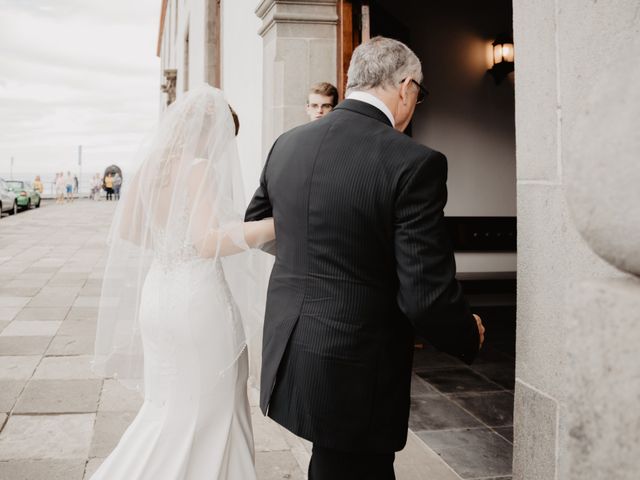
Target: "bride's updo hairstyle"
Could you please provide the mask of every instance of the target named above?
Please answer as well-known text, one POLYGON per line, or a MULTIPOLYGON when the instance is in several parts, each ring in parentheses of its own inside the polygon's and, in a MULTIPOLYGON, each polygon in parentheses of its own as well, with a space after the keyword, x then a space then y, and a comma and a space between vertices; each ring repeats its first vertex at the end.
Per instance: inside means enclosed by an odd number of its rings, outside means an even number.
POLYGON ((240 125, 239 118, 237 114, 233 108, 229 104, 229 108, 231 112, 233 119, 235 127, 235 135, 237 136, 239 132, 240 125))

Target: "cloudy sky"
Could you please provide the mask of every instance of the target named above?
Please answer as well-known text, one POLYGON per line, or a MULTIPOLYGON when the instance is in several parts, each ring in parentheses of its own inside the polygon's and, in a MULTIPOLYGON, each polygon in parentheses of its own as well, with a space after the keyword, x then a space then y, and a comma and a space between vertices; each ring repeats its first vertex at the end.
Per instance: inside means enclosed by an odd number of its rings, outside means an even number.
POLYGON ((78 145, 83 145, 83 180, 112 163, 122 164, 126 168, 141 141, 157 119, 159 103, 160 67, 156 49, 161 0, 0 0, 0 58, 2 67, 0 77, 0 177, 9 178, 10 158, 14 157, 14 178, 40 173, 47 182, 52 173, 59 170, 79 172, 77 157, 78 145))

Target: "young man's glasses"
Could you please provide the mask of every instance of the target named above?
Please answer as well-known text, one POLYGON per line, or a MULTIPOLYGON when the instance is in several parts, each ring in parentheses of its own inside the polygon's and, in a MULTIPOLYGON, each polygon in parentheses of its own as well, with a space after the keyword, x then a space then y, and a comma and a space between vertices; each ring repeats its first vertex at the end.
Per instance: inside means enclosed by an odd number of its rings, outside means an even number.
MULTIPOLYGON (((418 87, 418 94, 417 98, 416 105, 423 103, 426 98, 429 94, 429 92, 419 83, 413 79, 410 81, 418 87)), ((406 78, 402 80, 401 80, 400 84, 405 83, 403 82, 407 79, 406 78)))
POLYGON ((327 112, 332 110, 334 105, 330 104, 319 104, 313 103, 309 104, 309 102, 307 105, 310 109, 315 110, 320 110, 324 112, 327 112))

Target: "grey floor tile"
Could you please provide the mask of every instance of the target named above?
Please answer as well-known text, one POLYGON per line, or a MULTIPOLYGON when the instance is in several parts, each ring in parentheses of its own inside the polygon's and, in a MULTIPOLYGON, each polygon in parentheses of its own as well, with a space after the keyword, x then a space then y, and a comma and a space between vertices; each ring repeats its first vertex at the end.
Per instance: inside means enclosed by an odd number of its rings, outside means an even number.
POLYGON ((473 365, 472 369, 488 378, 492 381, 500 385, 504 388, 513 391, 515 384, 515 363, 513 362, 507 364, 503 363, 492 363, 473 365))
POLYGON ((424 370, 417 370, 416 374, 443 393, 470 392, 495 391, 502 390, 501 386, 489 381, 469 368, 465 367, 461 368, 432 369, 424 370))
POLYGON ((99 412, 97 415, 91 447, 89 453, 90 457, 101 457, 106 458, 116 446, 127 428, 136 416, 136 412, 99 412))
POLYGON ((87 320, 85 321, 65 320, 62 324, 58 332, 59 335, 66 336, 86 336, 95 337, 96 333, 96 322, 87 320))
POLYGON ((0 296, 0 308, 21 308, 25 306, 29 302, 31 298, 28 296, 0 296))
POLYGON ((452 395, 450 398, 478 418, 488 426, 492 427, 509 426, 513 424, 513 418, 514 396, 509 392, 490 392, 478 394, 460 394, 452 395))
POLYGON ((490 430, 484 429, 452 430, 418 432, 418 436, 431 448, 435 451, 463 478, 479 478, 511 475, 512 467, 512 445, 503 438, 490 430))
POLYGON ((0 356, 0 380, 27 380, 33 375, 34 371, 41 360, 41 356, 0 356))
POLYGON ((33 378, 36 379, 47 379, 51 380, 62 379, 81 379, 89 379, 100 378, 92 372, 90 363, 93 358, 92 356, 84 355, 81 356, 44 357, 35 372, 33 378))
POLYGON ((0 380, 0 412, 10 412, 27 382, 26 380, 0 380))
POLYGON ((499 427, 493 428, 494 431, 510 442, 513 443, 513 426, 508 426, 510 427, 499 427))
POLYGON ((22 307, 0 307, 0 321, 3 322, 8 322, 13 320, 20 311, 22 307))
POLYGON ((72 307, 69 311, 66 320, 71 321, 97 320, 98 316, 98 309, 93 307, 72 307))
POLYGON ((5 327, 11 323, 10 321, 0 321, 0 333, 2 332, 5 327))
POLYGON ((97 409, 103 380, 95 379, 89 380, 33 380, 29 382, 15 405, 13 413, 95 413, 97 409))
POLYGON ((298 465, 292 453, 288 451, 273 451, 269 452, 256 452, 256 468, 259 480, 280 480, 284 479, 293 480, 304 480, 305 476, 298 465))
POLYGON ((57 321, 31 321, 27 322, 13 321, 0 333, 0 337, 12 337, 35 336, 47 336, 51 337, 55 335, 63 322, 57 321))
POLYGON ((5 296, 9 296, 28 297, 35 296, 41 289, 41 287, 27 286, 16 286, 13 282, 9 282, 7 286, 0 288, 0 297, 5 296))
POLYGON ((47 356, 59 356, 82 355, 90 355, 94 353, 95 337, 93 336, 83 336, 57 335, 51 343, 46 353, 47 356))
POLYGON ((414 351, 414 358, 413 365, 415 369, 426 368, 433 368, 464 366, 463 362, 454 357, 439 351, 429 344, 424 343, 424 348, 416 348, 414 351))
POLYGON ((140 408, 143 402, 142 394, 136 391, 127 388, 115 379, 106 379, 103 386, 99 406, 99 411, 111 411, 115 412, 124 411, 137 412, 140 408))
POLYGON ((0 462, 0 479, 7 480, 82 480, 85 467, 85 462, 81 460, 72 460, 68 461, 58 460, 10 460, 12 461, 0 462))
POLYGON ((439 392, 433 387, 425 381, 415 374, 412 374, 411 383, 411 395, 414 396, 426 395, 431 394, 435 394, 439 392))
POLYGON ((451 400, 438 394, 418 397, 411 396, 411 408, 409 422, 410 429, 414 431, 432 430, 473 427, 482 427, 481 423, 471 415, 465 411, 451 400))
POLYGON ((85 471, 84 479, 89 480, 91 477, 96 471, 98 469, 105 459, 103 458, 91 458, 87 463, 85 471))
POLYGON ((43 355, 50 343, 52 337, 47 336, 43 337, 39 336, 12 337, 0 336, 0 356, 15 355, 43 355))
POLYGON ((60 307, 36 308, 26 307, 21 310, 15 318, 14 320, 19 321, 60 321, 64 320, 69 310, 69 307, 60 307))
POLYGON ((79 414, 77 415, 12 415, 0 435, 0 461, 34 459, 87 460, 92 429, 95 421, 95 414, 79 414))
POLYGON ((74 295, 68 295, 62 296, 54 294, 43 294, 41 293, 32 298, 28 305, 30 307, 70 307, 74 303, 76 296, 74 295))

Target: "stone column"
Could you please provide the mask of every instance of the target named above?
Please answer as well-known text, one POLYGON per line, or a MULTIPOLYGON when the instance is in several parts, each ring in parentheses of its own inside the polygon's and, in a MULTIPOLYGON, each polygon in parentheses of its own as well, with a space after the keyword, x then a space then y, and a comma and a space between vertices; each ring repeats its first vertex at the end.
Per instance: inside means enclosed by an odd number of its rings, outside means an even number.
POLYGON ((633 276, 640 273, 640 167, 640 96, 636 86, 640 81, 638 32, 640 28, 640 10, 635 0, 586 3, 580 0, 514 0, 514 33, 517 52, 516 75, 516 118, 518 185, 519 250, 518 271, 518 322, 515 421, 514 480, 576 480, 635 479, 640 469, 640 369, 637 352, 640 341, 640 282, 633 276))
POLYGON ((285 131, 308 121, 305 110, 308 89, 311 84, 321 81, 327 81, 335 84, 337 76, 337 11, 336 0, 262 0, 255 12, 264 23, 259 33, 263 38, 264 51, 263 62, 264 67, 263 90, 263 149, 266 156, 275 138, 285 131))

